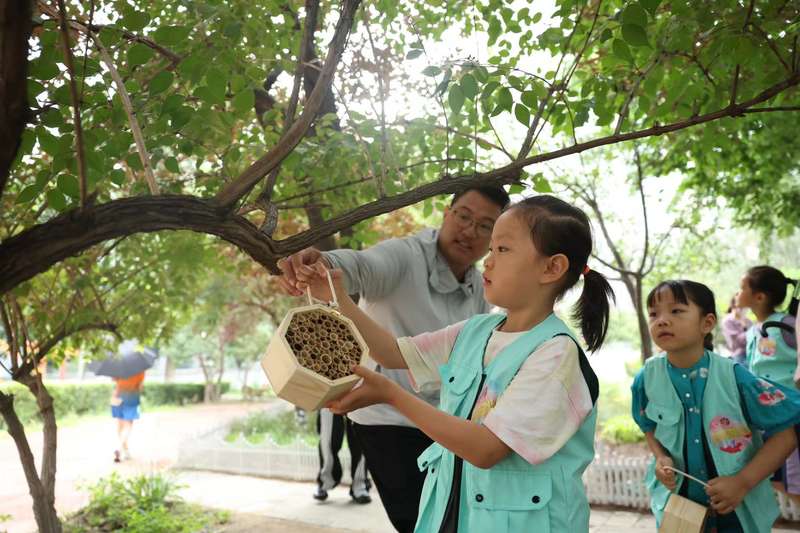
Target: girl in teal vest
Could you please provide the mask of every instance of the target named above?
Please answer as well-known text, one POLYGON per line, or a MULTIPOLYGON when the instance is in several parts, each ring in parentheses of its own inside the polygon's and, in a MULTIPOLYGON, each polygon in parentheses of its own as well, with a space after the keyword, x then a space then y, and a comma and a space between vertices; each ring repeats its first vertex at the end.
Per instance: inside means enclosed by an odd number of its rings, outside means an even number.
MULTIPOLYGON (((778 328, 767 328, 765 337, 762 333, 762 325, 766 322, 782 322, 790 326, 794 325, 794 317, 776 310, 783 302, 786 296, 788 285, 798 283, 788 278, 779 270, 771 266, 761 265, 749 269, 740 281, 740 290, 737 294, 737 306, 750 309, 756 315, 756 322, 746 333, 746 362, 751 372, 760 377, 766 378, 791 388, 795 388, 795 377, 797 366, 797 338, 791 332, 778 328)), ((795 502, 800 504, 800 458, 796 452, 790 455, 785 463, 775 474, 772 479, 775 488, 788 494, 795 502)))
POLYGON ((712 509, 705 531, 757 533, 768 532, 779 513, 775 497, 767 479, 797 445, 794 426, 800 422, 800 392, 753 375, 741 365, 712 351, 711 333, 717 321, 713 292, 704 285, 686 280, 660 282, 648 295, 649 331, 656 345, 667 353, 650 358, 635 379, 632 388, 632 410, 634 419, 645 434, 648 445, 654 456, 646 480, 651 496, 651 507, 659 525, 670 494, 674 492, 712 509), (669 469, 675 468, 707 483, 706 487, 669 469))
MULTIPOLYGON (((479 315, 439 331, 397 340, 358 309, 336 283, 341 312, 353 320, 369 346, 371 357, 388 368, 407 368, 417 389, 441 388, 439 410, 418 399, 380 375, 358 366, 353 369, 364 382, 329 407, 340 413, 377 403, 390 403, 436 442, 419 457, 418 466, 426 475, 415 532, 587 532, 589 525, 589 508, 581 475, 593 458, 598 382, 572 332, 553 312, 554 303, 583 276, 583 290, 573 312, 590 351, 601 346, 608 326, 609 299, 614 296, 605 277, 585 266, 593 247, 589 220, 581 210, 551 196, 535 196, 510 207, 497 221, 492 232, 490 251, 485 261, 484 284, 487 301, 507 311, 501 314, 479 315)), ((303 271, 315 296, 330 299, 323 265, 303 271)), ((475 231, 472 226, 464 226, 462 232, 475 231)))

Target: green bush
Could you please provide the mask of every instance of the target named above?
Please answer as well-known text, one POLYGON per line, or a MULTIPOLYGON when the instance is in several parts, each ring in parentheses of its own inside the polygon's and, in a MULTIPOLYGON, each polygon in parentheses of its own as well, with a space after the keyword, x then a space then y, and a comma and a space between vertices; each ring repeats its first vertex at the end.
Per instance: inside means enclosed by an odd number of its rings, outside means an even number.
POLYGON ((601 437, 605 440, 612 443, 619 444, 636 443, 644 441, 644 435, 639 428, 630 415, 617 415, 603 423, 601 433, 601 437))
POLYGON ((170 479, 160 474, 140 475, 123 480, 116 472, 108 478, 102 479, 95 484, 88 487, 90 498, 89 504, 66 520, 64 526, 64 531, 68 533, 84 533, 100 531, 119 531, 129 533, 186 533, 207 530, 210 525, 227 522, 227 513, 219 513, 209 512, 195 506, 184 503, 177 495, 180 486, 170 479))
MULTIPOLYGON (((47 384, 47 390, 53 398, 57 421, 73 414, 78 416, 106 412, 109 408, 109 401, 114 384, 110 383, 94 384, 47 384)), ((196 383, 145 383, 143 393, 143 404, 150 407, 162 405, 182 405, 202 402, 204 385, 196 383)), ((16 383, 0 384, 0 390, 14 395, 15 410, 23 424, 39 419, 35 398, 26 387, 16 383)), ((230 389, 230 384, 224 381, 221 388, 223 394, 230 389)), ((0 430, 5 429, 4 421, 0 418, 0 430)))
POLYGON ((241 435, 249 442, 256 444, 262 442, 268 435, 277 444, 283 445, 288 444, 300 439, 311 445, 316 445, 318 437, 316 430, 316 413, 308 413, 304 422, 298 421, 295 412, 291 410, 279 414, 265 413, 254 413, 243 419, 234 421, 231 425, 226 440, 233 442, 241 435))

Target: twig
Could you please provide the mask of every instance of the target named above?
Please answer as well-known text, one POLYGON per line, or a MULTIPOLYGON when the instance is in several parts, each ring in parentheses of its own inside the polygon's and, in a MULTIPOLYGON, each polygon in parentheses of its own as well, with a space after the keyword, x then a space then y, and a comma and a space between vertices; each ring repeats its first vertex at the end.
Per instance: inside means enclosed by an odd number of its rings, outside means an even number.
POLYGON ((256 161, 235 179, 224 186, 215 197, 216 203, 223 209, 233 210, 237 202, 249 193, 252 188, 290 154, 308 131, 318 112, 328 91, 342 52, 346 44, 360 0, 344 0, 342 11, 334 33, 322 71, 313 90, 307 99, 303 112, 286 133, 270 151, 256 161))
POLYGON ((80 109, 80 101, 78 93, 69 33, 66 20, 66 10, 64 4, 64 0, 58 0, 59 12, 59 23, 62 40, 62 45, 66 67, 69 74, 69 85, 73 109, 73 118, 74 124, 79 180, 79 184, 80 204, 82 209, 86 209, 87 195, 87 175, 83 136, 80 109))
POLYGON ((102 60, 106 65, 115 84, 122 103, 123 108, 128 118, 137 149, 138 154, 144 170, 145 179, 151 194, 156 195, 160 192, 153 173, 141 128, 138 121, 129 95, 125 87, 124 83, 99 35, 93 33, 90 34, 100 53, 102 60))
POLYGON ((658 64, 660 56, 656 56, 654 60, 638 77, 631 88, 626 98, 619 111, 619 117, 616 125, 614 131, 615 134, 619 134, 621 130, 624 121, 627 116, 628 109, 641 83, 655 66, 658 64))
MULTIPOLYGON (((737 62, 734 73, 734 77, 731 92, 730 106, 736 105, 736 99, 737 95, 739 78, 740 74, 740 66, 737 62)), ((742 30, 743 31, 747 28, 754 8, 755 0, 751 0, 749 6, 742 30)))
POLYGON ((365 26, 376 66, 380 100, 381 147, 381 174, 379 178, 376 175, 376 184, 380 198, 386 197, 386 192, 384 184, 386 179, 386 154, 388 142, 386 127, 385 101, 386 97, 385 88, 383 82, 383 74, 370 27, 368 8, 362 12, 365 20, 365 26))

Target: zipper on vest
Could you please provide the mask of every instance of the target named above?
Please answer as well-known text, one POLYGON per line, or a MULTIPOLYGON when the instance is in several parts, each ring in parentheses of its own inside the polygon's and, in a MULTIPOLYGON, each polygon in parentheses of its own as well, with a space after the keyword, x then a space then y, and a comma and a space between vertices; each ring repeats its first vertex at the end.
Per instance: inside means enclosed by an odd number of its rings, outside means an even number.
MULTIPOLYGON (((452 482, 448 501, 439 531, 439 533, 456 533, 458 529, 458 525, 460 505, 461 482, 463 473, 463 459, 454 454, 454 462, 452 482)), ((481 379, 469 411, 470 418, 482 390, 486 377, 485 371, 481 374, 481 379)))

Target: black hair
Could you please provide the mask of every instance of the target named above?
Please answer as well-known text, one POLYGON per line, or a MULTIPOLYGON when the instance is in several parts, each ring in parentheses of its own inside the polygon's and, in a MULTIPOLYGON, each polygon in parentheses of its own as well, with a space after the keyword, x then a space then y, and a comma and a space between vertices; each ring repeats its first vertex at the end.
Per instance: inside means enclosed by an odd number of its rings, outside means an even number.
MULTIPOLYGON (((686 305, 690 303, 696 305, 700 308, 702 317, 711 314, 717 319, 715 298, 712 290, 703 284, 689 280, 682 279, 678 280, 666 280, 661 282, 652 289, 648 295, 646 301, 648 308, 654 306, 660 298, 659 294, 664 291, 669 291, 676 302, 686 305)), ((709 332, 704 339, 704 349, 713 350, 713 335, 709 332)))
MULTIPOLYGON (((523 218, 530 228, 532 240, 538 252, 548 256, 562 254, 566 256, 569 264, 564 280, 557 293, 557 299, 575 285, 585 268, 593 246, 590 220, 582 210, 548 194, 530 197, 510 206, 508 210, 516 212, 523 218)), ((604 275, 593 270, 584 273, 584 282, 581 294, 573 309, 573 317, 580 325, 582 334, 589 350, 596 351, 602 345, 608 329, 610 310, 610 300, 614 300, 614 292, 604 275)))
MULTIPOLYGON (((766 264, 749 268, 745 277, 752 291, 764 293, 767 297, 767 301, 769 306, 774 309, 782 303, 786 296, 788 284, 796 285, 798 282, 787 277, 779 270, 766 264)), ((792 311, 791 307, 789 314, 796 315, 797 311, 796 306, 792 311)))
POLYGON ((462 190, 454 194, 451 201, 451 208, 458 199, 468 192, 475 191, 479 193, 501 208, 501 209, 505 209, 510 202, 510 198, 507 192, 500 186, 474 186, 462 190))

